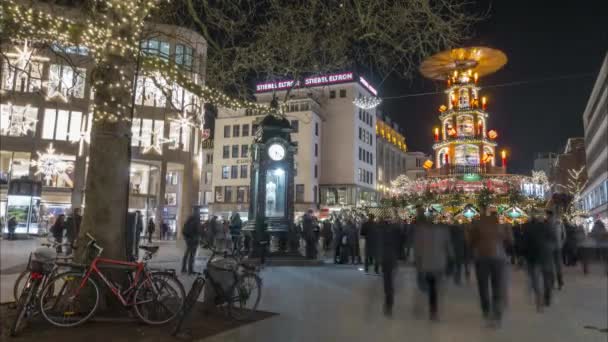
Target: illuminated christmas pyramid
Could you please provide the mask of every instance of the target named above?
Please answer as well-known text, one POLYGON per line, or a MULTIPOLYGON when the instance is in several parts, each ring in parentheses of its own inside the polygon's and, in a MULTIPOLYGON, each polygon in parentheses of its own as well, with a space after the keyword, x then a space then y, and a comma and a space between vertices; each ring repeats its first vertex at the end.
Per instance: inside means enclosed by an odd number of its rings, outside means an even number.
POLYGON ((495 139, 499 136, 495 130, 489 130, 487 126, 488 121, 487 102, 486 97, 480 96, 479 77, 493 73, 503 67, 507 61, 506 55, 501 51, 485 47, 469 47, 444 51, 430 57, 423 62, 420 68, 421 73, 427 78, 445 81, 447 85, 446 93, 447 105, 440 106, 439 113, 440 126, 434 129, 434 163, 427 162, 425 167, 429 169, 429 176, 496 174, 506 174, 506 156, 504 150, 501 154, 502 162, 500 168, 496 164, 497 144, 495 139))

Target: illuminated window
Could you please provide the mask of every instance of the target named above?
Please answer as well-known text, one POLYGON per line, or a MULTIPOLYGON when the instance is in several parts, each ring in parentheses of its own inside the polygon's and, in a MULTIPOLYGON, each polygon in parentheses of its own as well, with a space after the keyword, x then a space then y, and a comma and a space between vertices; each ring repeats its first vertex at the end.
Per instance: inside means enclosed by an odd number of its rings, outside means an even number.
POLYGON ((82 68, 75 68, 65 65, 51 64, 49 70, 49 78, 47 90, 47 96, 51 98, 58 96, 68 97, 83 98, 84 96, 86 73, 86 69, 82 68))
POLYGON ((167 81, 162 77, 153 77, 155 78, 139 76, 137 80, 135 100, 136 104, 140 105, 160 107, 165 107, 166 101, 166 97, 163 91, 167 91, 167 81))
POLYGON ((230 166, 222 166, 222 179, 229 179, 230 175, 230 166))
POLYGON ((170 43, 166 42, 155 39, 149 39, 141 42, 141 48, 143 53, 150 55, 155 55, 160 57, 165 60, 169 60, 170 47, 170 43))
POLYGON ((27 106, 20 106, 9 104, 2 104, 0 107, 0 135, 9 136, 16 136, 31 135, 35 134, 37 118, 38 118, 38 108, 27 106))
POLYGON ((185 69, 191 72, 193 61, 193 50, 191 47, 180 44, 176 44, 175 59, 176 64, 185 69))
POLYGON ((21 92, 36 92, 41 90, 41 84, 43 64, 38 62, 30 62, 23 68, 17 67, 17 59, 3 59, 2 67, 0 88, 6 90, 21 92))

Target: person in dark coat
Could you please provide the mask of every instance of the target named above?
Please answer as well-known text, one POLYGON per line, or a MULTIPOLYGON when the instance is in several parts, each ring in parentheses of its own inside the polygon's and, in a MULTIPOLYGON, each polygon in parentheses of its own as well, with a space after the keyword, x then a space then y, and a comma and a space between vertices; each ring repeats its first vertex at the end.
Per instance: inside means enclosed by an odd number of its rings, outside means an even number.
POLYGON ((238 212, 234 212, 230 219, 230 224, 229 228, 233 246, 232 245, 233 251, 233 252, 239 250, 240 248, 239 244, 240 244, 241 233, 242 227, 242 221, 238 212))
POLYGON ((529 278, 535 295, 535 301, 538 312, 542 311, 544 306, 550 306, 552 291, 554 281, 553 260, 553 249, 555 242, 555 235, 552 229, 548 223, 544 222, 538 213, 533 213, 532 218, 525 226, 523 230, 523 238, 522 251, 527 264, 529 278), (542 274, 543 284, 543 291, 542 296, 539 281, 539 273, 542 274))
POLYGON ((161 220, 160 229, 161 227, 161 240, 168 240, 169 225, 163 220, 161 220))
POLYGON ((423 208, 419 207, 417 211, 416 225, 414 235, 415 263, 419 281, 423 281, 425 290, 428 297, 430 319, 434 321, 438 320, 438 306, 439 290, 441 287, 442 279, 448 265, 448 260, 453 260, 453 250, 451 240, 450 228, 444 224, 434 224, 425 216, 423 208))
POLYGON ((155 231, 155 224, 153 218, 150 218, 148 222, 147 228, 148 242, 151 243, 153 234, 155 231))
POLYGON ((69 249, 66 253, 71 255, 71 246, 73 246, 77 238, 78 238, 82 220, 82 216, 80 214, 80 208, 74 208, 72 215, 67 218, 66 223, 66 237, 70 245, 69 249))
POLYGON ((577 251, 577 246, 576 227, 569 222, 565 222, 565 241, 562 253, 563 263, 567 266, 575 266, 577 261, 576 259, 577 251))
POLYGON ((364 254, 364 269, 367 274, 369 270, 369 265, 374 264, 374 270, 376 274, 379 274, 379 264, 378 260, 375 256, 376 252, 374 247, 376 243, 375 240, 377 233, 375 218, 373 214, 369 214, 367 221, 362 225, 361 232, 361 236, 365 239, 364 254))
POLYGON ((310 259, 314 259, 316 256, 316 239, 314 231, 314 221, 313 210, 309 209, 304 215, 302 221, 302 234, 306 244, 305 246, 306 250, 306 258, 310 259))
POLYGON ((334 244, 334 261, 336 264, 341 263, 347 262, 341 258, 342 249, 346 249, 346 239, 343 228, 341 220, 338 218, 336 218, 333 225, 334 227, 334 232, 333 236, 334 244))
POLYGON ((184 237, 186 244, 186 250, 183 257, 182 264, 182 273, 192 274, 193 272, 195 258, 197 250, 200 240, 201 232, 202 232, 200 219, 200 215, 197 210, 194 214, 189 217, 184 225, 182 233, 184 237))
POLYGON ((450 238, 453 252, 451 262, 452 270, 455 284, 461 285, 462 281, 462 276, 463 266, 465 262, 466 250, 466 241, 464 227, 453 222, 450 222, 449 226, 450 238))
POLYGON ((8 240, 15 240, 15 231, 18 224, 15 216, 12 216, 7 223, 8 233, 8 240))
POLYGON ((376 242, 376 258, 380 261, 382 269, 385 298, 384 305, 384 314, 391 317, 394 300, 394 275, 398 264, 399 248, 400 226, 399 224, 389 219, 385 213, 378 226, 378 232, 376 242))
POLYGON ((351 261, 352 265, 357 263, 357 257, 358 253, 357 252, 359 235, 355 224, 353 220, 349 219, 347 222, 346 230, 347 238, 347 245, 348 255, 346 258, 346 262, 348 262, 348 256, 350 256, 351 261))
POLYGON ((333 236, 331 225, 331 222, 327 219, 322 222, 322 226, 321 235, 323 239, 323 247, 324 251, 328 251, 331 247, 332 240, 333 236))
MULTIPOLYGON (((63 240, 64 233, 66 229, 65 222, 65 216, 64 214, 60 214, 51 228, 51 232, 56 242, 60 244, 64 241, 63 240)), ((62 253, 62 248, 61 246, 57 246, 57 253, 62 253)))

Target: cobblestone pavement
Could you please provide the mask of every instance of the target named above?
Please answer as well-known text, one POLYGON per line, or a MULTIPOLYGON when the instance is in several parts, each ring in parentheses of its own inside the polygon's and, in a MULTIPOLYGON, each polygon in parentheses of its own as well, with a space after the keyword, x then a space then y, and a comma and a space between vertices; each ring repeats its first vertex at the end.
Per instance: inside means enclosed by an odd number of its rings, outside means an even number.
MULTIPOLYGON (((509 302, 502 328, 496 330, 484 327, 481 319, 476 288, 473 281, 460 287, 450 284, 446 287, 441 304, 441 322, 435 323, 415 317, 412 312, 415 289, 414 273, 413 268, 402 266, 398 272, 396 300, 393 318, 387 318, 382 313, 382 278, 374 275, 366 275, 356 266, 343 266, 327 265, 323 267, 281 267, 265 268, 262 273, 264 281, 263 294, 260 309, 279 313, 281 315, 211 337, 204 341, 265 341, 291 342, 302 341, 418 341, 448 342, 557 341, 572 342, 577 341, 608 342, 608 334, 584 327, 608 328, 608 277, 600 275, 599 267, 595 267, 589 276, 583 276, 579 269, 567 268, 565 272, 566 285, 563 290, 556 293, 555 303, 542 314, 537 313, 532 304, 524 272, 511 269, 509 302)), ((156 260, 159 266, 178 268, 183 247, 180 242, 161 242, 162 247, 156 260)), ((2 269, 14 266, 17 255, 5 257, 10 252, 2 240, 2 269)), ((5 296, 5 283, 10 283, 11 274, 1 273, 3 301, 5 296)), ((187 276, 180 276, 188 290, 193 279, 187 276)), ((24 254, 24 245, 20 248, 10 247, 14 253, 24 254)), ((202 256, 197 259, 197 267, 201 268, 206 259, 202 256)), ((33 247, 36 243, 27 242, 33 247)))

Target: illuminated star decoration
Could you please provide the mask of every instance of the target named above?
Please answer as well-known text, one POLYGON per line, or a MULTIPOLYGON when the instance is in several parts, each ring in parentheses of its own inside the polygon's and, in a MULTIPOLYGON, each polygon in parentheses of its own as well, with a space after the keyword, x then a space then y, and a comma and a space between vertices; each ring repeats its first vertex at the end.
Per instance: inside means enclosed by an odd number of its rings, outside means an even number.
POLYGON ((16 63, 15 67, 22 70, 25 70, 32 60, 39 61, 49 61, 49 58, 45 57, 36 56, 32 56, 34 51, 34 50, 30 48, 27 40, 25 40, 22 48, 16 46, 16 53, 6 53, 6 56, 16 58, 16 63))
POLYGON ((90 140, 91 132, 89 128, 88 130, 75 133, 69 133, 69 138, 71 143, 76 144, 74 143, 79 143, 79 156, 83 156, 84 143, 90 144, 90 140))
POLYGON ((160 129, 159 129, 146 133, 142 133, 141 137, 133 137, 142 143, 142 153, 146 154, 152 151, 158 154, 162 154, 162 145, 168 143, 173 142, 173 140, 171 139, 164 138, 160 129))
POLYGON ((12 136, 22 136, 27 135, 28 131, 35 131, 35 125, 38 121, 37 119, 29 117, 25 114, 30 110, 30 104, 26 105, 21 113, 14 113, 14 106, 9 103, 10 111, 10 117, 9 126, 7 132, 12 136))
POLYGON ((379 97, 373 96, 360 96, 353 101, 353 105, 354 104, 359 108, 366 110, 372 109, 378 106, 382 101, 379 97))
POLYGON ((45 180, 50 181, 53 176, 57 176, 62 174, 66 172, 69 168, 71 164, 65 161, 63 155, 59 154, 55 154, 55 150, 52 143, 48 147, 44 153, 37 151, 38 159, 31 162, 31 166, 35 167, 37 168, 36 175, 43 174, 45 180))
POLYGON ((197 126, 192 116, 188 115, 186 111, 185 110, 175 118, 170 118, 169 121, 173 122, 178 124, 181 130, 183 131, 189 128, 190 127, 194 127, 196 128, 197 126))

